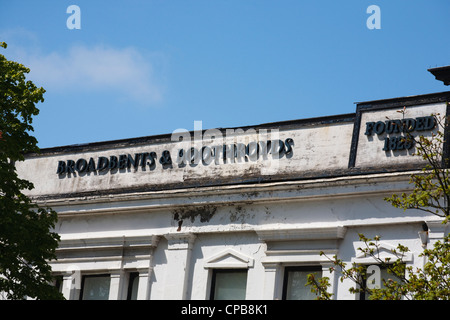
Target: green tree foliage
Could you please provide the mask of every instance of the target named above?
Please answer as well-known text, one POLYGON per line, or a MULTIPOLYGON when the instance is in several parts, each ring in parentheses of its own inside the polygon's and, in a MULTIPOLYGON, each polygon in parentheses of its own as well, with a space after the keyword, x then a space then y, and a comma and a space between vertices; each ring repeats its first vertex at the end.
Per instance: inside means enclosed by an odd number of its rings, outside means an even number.
MULTIPOLYGON (((358 237, 365 245, 357 249, 367 257, 371 257, 378 266, 385 268, 392 277, 383 280, 383 288, 369 288, 366 284, 368 277, 365 265, 353 263, 350 267, 336 256, 327 257, 335 266, 329 269, 332 273, 339 269, 341 282, 348 279, 354 282, 355 286, 350 289, 350 293, 363 293, 373 300, 397 300, 401 299, 416 300, 450 300, 450 236, 446 235, 441 241, 436 241, 431 249, 425 249, 419 256, 424 258, 425 264, 423 268, 407 267, 403 259, 409 249, 400 244, 392 252, 396 260, 384 259, 380 257, 379 243, 380 237, 367 238, 361 233, 358 237)), ((410 193, 395 194, 384 199, 396 208, 421 210, 443 218, 443 223, 447 223, 450 217, 450 191, 449 170, 450 160, 445 158, 444 147, 444 140, 445 136, 443 130, 447 126, 449 119, 433 114, 438 125, 437 130, 428 137, 423 136, 415 137, 407 133, 405 138, 414 140, 416 150, 414 155, 422 158, 425 164, 422 170, 412 173, 410 177, 410 183, 413 187, 410 193)), ((313 274, 309 274, 307 283, 316 294, 320 300, 328 300, 332 298, 332 294, 327 291, 330 286, 329 278, 316 279, 313 274)), ((400 113, 405 115, 406 107, 400 113)))
MULTIPOLYGON (((418 257, 424 257, 426 262, 423 268, 415 268, 406 265, 403 259, 405 255, 409 250, 408 248, 399 244, 392 252, 396 257, 395 262, 388 259, 383 259, 380 255, 379 244, 380 236, 373 239, 367 238, 363 234, 359 234, 360 240, 364 242, 364 246, 357 249, 367 257, 371 257, 376 265, 387 270, 389 275, 386 279, 382 279, 383 288, 368 288, 366 284, 368 277, 365 266, 354 262, 350 267, 335 255, 332 257, 327 257, 335 266, 331 268, 331 272, 340 271, 341 275, 340 280, 341 282, 347 279, 351 280, 356 285, 350 289, 350 293, 361 294, 367 294, 370 300, 398 300, 402 299, 413 300, 450 300, 450 236, 446 235, 442 241, 436 241, 431 249, 425 249, 418 257)), ((313 274, 309 274, 307 284, 311 286, 311 291, 317 294, 319 300, 331 300, 332 294, 327 291, 330 285, 328 276, 320 279, 316 279, 313 274)), ((321 255, 325 255, 322 251, 321 255)))
POLYGON ((415 209, 431 213, 440 217, 444 218, 443 223, 447 222, 450 216, 450 209, 449 205, 450 201, 449 159, 444 158, 444 133, 441 129, 445 128, 447 119, 443 118, 437 114, 432 116, 434 116, 438 125, 438 131, 432 133, 430 138, 423 136, 416 137, 409 136, 409 139, 413 139, 416 147, 416 151, 414 155, 420 157, 425 161, 425 165, 420 172, 411 174, 409 183, 413 185, 413 191, 410 193, 403 193, 400 195, 395 194, 390 197, 385 199, 395 207, 405 209, 415 209))
MULTIPOLYGON (((16 62, 7 60, 4 56, 0 54, 0 292, 4 292, 9 299, 21 299, 28 297, 39 299, 58 299, 62 298, 61 294, 51 285, 52 275, 48 261, 56 258, 55 251, 58 245, 59 236, 53 231, 57 218, 56 212, 47 208, 40 208, 21 192, 34 187, 32 183, 18 177, 15 166, 16 161, 24 161, 24 154, 39 152, 37 140, 28 133, 33 131, 32 120, 39 112, 35 105, 39 102, 43 102, 44 89, 36 87, 32 82, 26 80, 25 74, 29 72, 28 68, 16 62)), ((6 50, 6 43, 0 41, 0 46, 6 50)))

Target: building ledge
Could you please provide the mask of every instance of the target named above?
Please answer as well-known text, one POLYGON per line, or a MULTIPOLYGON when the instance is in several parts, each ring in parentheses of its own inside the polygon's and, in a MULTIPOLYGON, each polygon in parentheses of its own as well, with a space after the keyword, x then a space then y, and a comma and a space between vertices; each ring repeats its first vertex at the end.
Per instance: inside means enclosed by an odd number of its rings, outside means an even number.
POLYGON ((445 67, 441 67, 431 68, 427 70, 434 75, 436 79, 437 80, 442 81, 446 86, 450 85, 450 66, 443 66, 445 67))

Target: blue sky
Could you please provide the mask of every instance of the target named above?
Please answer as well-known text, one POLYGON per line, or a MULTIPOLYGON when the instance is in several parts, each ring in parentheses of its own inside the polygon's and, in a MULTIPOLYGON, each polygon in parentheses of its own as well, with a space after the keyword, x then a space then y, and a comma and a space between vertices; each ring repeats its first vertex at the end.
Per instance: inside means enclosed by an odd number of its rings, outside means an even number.
POLYGON ((51 0, 28 1, 22 0, 0 0, 0 41, 8 42, 8 49, 0 52, 10 59, 18 61, 31 68, 30 79, 47 90, 44 103, 37 104, 41 111, 34 121, 35 134, 41 148, 169 133, 180 128, 194 130, 194 121, 202 121, 203 129, 253 125, 269 122, 316 117, 355 112, 355 102, 446 91, 450 90, 426 71, 431 67, 450 65, 450 18, 450 1, 446 0, 344 0, 340 1, 320 0, 157 0, 153 1, 51 0), (80 7, 80 29, 68 29, 66 21, 72 14, 66 12, 70 4, 80 7), (380 7, 380 29, 369 29, 365 23, 373 15, 366 11, 371 4, 380 7))

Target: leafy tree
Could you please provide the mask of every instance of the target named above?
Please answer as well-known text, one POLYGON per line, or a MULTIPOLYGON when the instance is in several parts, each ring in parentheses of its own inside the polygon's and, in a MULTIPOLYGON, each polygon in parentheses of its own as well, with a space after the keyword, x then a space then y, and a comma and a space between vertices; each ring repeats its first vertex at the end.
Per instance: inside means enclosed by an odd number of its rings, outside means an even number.
MULTIPOLYGON (((443 223, 447 223, 450 216, 450 187, 449 172, 450 159, 444 158, 444 134, 443 129, 447 124, 448 119, 442 117, 438 114, 434 115, 438 129, 436 133, 432 132, 431 137, 428 138, 422 135, 416 138, 408 133, 406 138, 414 140, 416 147, 416 151, 414 155, 422 158, 426 163, 421 172, 411 174, 410 179, 410 183, 414 186, 412 192, 408 194, 403 192, 400 196, 395 194, 390 197, 385 199, 395 207, 405 209, 415 209, 427 212, 438 216, 444 218, 443 223)), ((406 110, 401 111, 404 114, 406 110)))
MULTIPOLYGON (((372 257, 377 265, 387 270, 392 277, 383 280, 383 288, 369 288, 366 284, 368 277, 365 266, 354 263, 349 267, 340 259, 336 255, 331 258, 327 257, 334 265, 329 271, 333 272, 338 268, 341 273, 341 281, 348 279, 352 280, 356 285, 350 289, 350 293, 364 293, 374 300, 397 300, 401 299, 422 300, 450 300, 450 235, 446 235, 441 241, 436 241, 431 249, 425 249, 419 256, 424 257, 426 262, 423 268, 406 267, 402 257, 410 250, 400 243, 392 253, 398 258, 394 261, 380 257, 379 244, 380 237, 366 238, 363 234, 359 234, 359 238, 365 245, 357 249, 367 257, 372 257)), ((443 223, 447 223, 450 217, 450 190, 449 169, 450 159, 444 158, 444 135, 442 131, 448 124, 449 119, 436 114, 434 116, 438 128, 437 132, 433 132, 430 137, 421 136, 415 137, 410 134, 408 128, 402 128, 405 133, 405 139, 412 140, 416 147, 415 155, 421 157, 426 163, 421 171, 412 173, 410 177, 410 183, 414 186, 410 193, 395 194, 384 199, 396 208, 421 210, 443 218, 443 223)), ((309 274, 307 285, 311 285, 311 291, 316 293, 319 300, 329 300, 333 295, 326 290, 330 285, 328 276, 317 280, 313 274, 309 274)), ((400 113, 405 115, 406 107, 400 113)))
MULTIPOLYGON (((370 300, 398 300, 402 299, 413 300, 450 300, 450 238, 448 234, 442 241, 436 241, 432 249, 426 249, 418 256, 425 257, 426 262, 423 269, 407 266, 402 259, 409 250, 408 248, 399 244, 393 253, 397 258, 394 262, 389 259, 384 259, 380 256, 379 245, 380 236, 373 239, 367 238, 361 234, 359 236, 365 245, 357 249, 368 257, 372 257, 378 266, 387 270, 390 276, 386 279, 382 279, 383 284, 383 288, 371 288, 367 286, 368 274, 365 266, 360 264, 354 263, 350 267, 335 255, 332 258, 326 257, 336 266, 331 268, 331 273, 339 269, 341 273, 341 282, 347 279, 353 281, 355 285, 349 291, 356 294, 367 294, 370 300)), ((319 300, 330 300, 333 296, 327 290, 330 285, 328 276, 316 280, 313 274, 309 274, 307 284, 311 286, 311 291, 317 294, 319 300)), ((325 255, 322 251, 321 255, 325 255)))
MULTIPOLYGON (((57 213, 51 209, 38 207, 21 191, 34 188, 32 183, 18 177, 15 166, 16 161, 24 161, 24 154, 39 152, 37 140, 28 133, 33 131, 32 120, 39 112, 35 105, 39 102, 43 102, 44 89, 36 87, 31 81, 26 81, 25 74, 29 73, 29 69, 19 63, 7 60, 4 56, 0 54, 0 291, 9 299, 22 299, 26 297, 41 299, 59 299, 63 297, 50 283, 53 279, 48 261, 56 259, 55 250, 58 245, 59 237, 56 233, 51 231, 54 227, 57 220, 57 213)), ((0 41, 0 46, 6 49, 6 43, 0 41)))

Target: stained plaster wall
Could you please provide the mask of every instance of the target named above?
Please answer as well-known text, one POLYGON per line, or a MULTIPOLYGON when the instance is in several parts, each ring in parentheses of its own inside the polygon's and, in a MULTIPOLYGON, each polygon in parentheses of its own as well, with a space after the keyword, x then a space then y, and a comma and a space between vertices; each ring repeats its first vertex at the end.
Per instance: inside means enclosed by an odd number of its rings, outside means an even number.
MULTIPOLYGON (((399 242, 411 248, 410 264, 415 266, 423 263, 418 257, 423 244, 419 236, 423 222, 436 226, 437 217, 412 210, 405 212, 394 208, 382 199, 393 193, 409 190, 409 172, 383 170, 384 166, 401 168, 403 164, 421 163, 408 152, 394 155, 381 151, 381 137, 371 139, 364 135, 365 123, 399 115, 397 108, 386 110, 367 109, 360 112, 358 122, 351 116, 279 126, 278 139, 293 138, 294 148, 291 156, 278 159, 265 158, 255 161, 163 168, 158 165, 153 169, 134 168, 115 172, 56 175, 57 161, 153 151, 160 155, 165 149, 176 155, 179 145, 165 138, 50 149, 39 156, 31 154, 25 162, 18 164, 18 174, 34 183, 36 188, 29 193, 39 204, 52 206, 60 216, 56 229, 62 240, 58 254, 60 259, 52 263, 54 272, 65 275, 65 285, 74 282, 73 267, 82 274, 111 273, 115 275, 111 299, 124 299, 128 271, 140 271, 140 299, 209 299, 212 269, 232 265, 248 269, 247 299, 281 299, 284 267, 292 265, 322 265, 326 274, 328 262, 317 253, 324 248, 350 264, 357 256, 358 232, 370 236, 381 235, 384 247, 395 247, 399 242), (352 151, 355 167, 349 167, 352 151), (359 123, 356 134, 355 123, 359 123)), ((412 118, 438 112, 445 114, 446 103, 436 103, 408 109, 412 118)), ((329 275, 333 281, 332 291, 337 299, 356 299, 347 290, 353 283, 336 281, 338 274, 329 275)), ((267 139, 248 131, 245 135, 232 137, 225 143, 261 141, 267 139)), ((63 293, 70 298, 78 298, 70 284, 63 293)))

